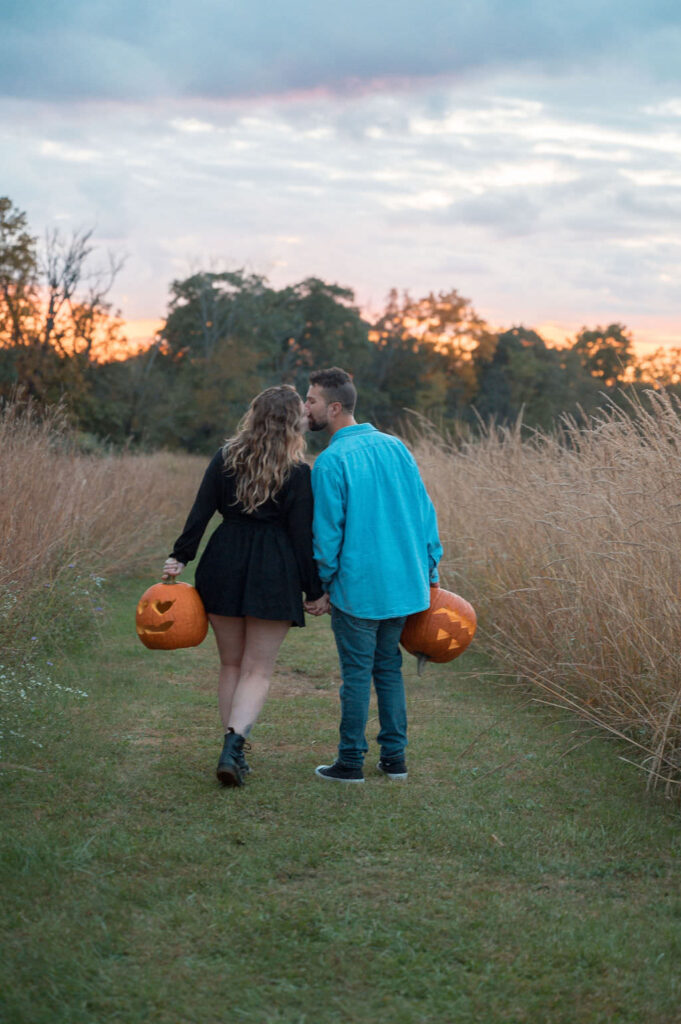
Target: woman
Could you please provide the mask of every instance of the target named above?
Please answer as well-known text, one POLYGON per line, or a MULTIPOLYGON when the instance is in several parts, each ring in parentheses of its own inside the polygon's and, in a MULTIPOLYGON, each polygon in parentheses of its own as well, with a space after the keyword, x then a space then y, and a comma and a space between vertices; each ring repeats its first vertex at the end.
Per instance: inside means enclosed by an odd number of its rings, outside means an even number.
POLYGON ((243 754, 244 742, 259 715, 268 691, 278 651, 290 626, 304 626, 302 590, 310 601, 318 599, 323 593, 312 554, 312 496, 309 467, 304 460, 306 420, 303 403, 293 387, 286 385, 268 388, 253 399, 236 433, 211 460, 182 533, 164 565, 164 576, 175 576, 195 557, 202 535, 215 510, 224 518, 210 539, 196 569, 196 583, 216 638, 220 660, 218 694, 220 714, 225 732, 224 744, 217 768, 217 777, 224 786, 241 786, 249 769, 243 754))

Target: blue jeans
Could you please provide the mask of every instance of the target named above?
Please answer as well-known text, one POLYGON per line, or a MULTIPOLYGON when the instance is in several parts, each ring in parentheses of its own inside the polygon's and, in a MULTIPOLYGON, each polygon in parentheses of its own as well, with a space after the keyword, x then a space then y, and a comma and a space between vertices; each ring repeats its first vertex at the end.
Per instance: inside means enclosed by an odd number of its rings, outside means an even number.
POLYGON ((402 660, 399 641, 406 617, 379 620, 361 619, 332 607, 332 626, 339 655, 342 683, 340 690, 341 714, 338 760, 347 765, 362 765, 368 747, 365 734, 369 710, 372 675, 377 696, 380 728, 377 738, 383 759, 402 758, 407 742, 407 719, 405 689, 401 670, 402 660))

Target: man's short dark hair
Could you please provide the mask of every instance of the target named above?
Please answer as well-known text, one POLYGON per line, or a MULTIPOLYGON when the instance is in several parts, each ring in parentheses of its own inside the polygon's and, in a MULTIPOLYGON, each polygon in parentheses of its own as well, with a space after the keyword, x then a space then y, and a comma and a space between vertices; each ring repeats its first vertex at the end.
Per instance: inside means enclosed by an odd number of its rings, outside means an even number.
POLYGON ((311 373, 309 379, 311 385, 320 387, 323 391, 328 402, 339 402, 344 412, 351 414, 354 413, 357 399, 357 393, 350 374, 338 367, 333 367, 328 369, 318 370, 311 373))

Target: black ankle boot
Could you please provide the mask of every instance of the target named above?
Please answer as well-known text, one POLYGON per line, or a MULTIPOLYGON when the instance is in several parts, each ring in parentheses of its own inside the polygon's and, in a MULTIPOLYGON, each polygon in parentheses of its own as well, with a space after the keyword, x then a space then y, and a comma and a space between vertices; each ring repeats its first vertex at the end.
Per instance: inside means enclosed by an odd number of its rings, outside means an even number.
POLYGON ((244 737, 238 734, 230 727, 225 735, 223 748, 216 771, 217 779, 225 786, 242 786, 244 782, 244 772, 242 768, 244 737))
POLYGON ((245 758, 245 752, 250 751, 251 747, 250 743, 245 742, 238 756, 239 765, 244 776, 248 775, 251 771, 251 769, 245 758))

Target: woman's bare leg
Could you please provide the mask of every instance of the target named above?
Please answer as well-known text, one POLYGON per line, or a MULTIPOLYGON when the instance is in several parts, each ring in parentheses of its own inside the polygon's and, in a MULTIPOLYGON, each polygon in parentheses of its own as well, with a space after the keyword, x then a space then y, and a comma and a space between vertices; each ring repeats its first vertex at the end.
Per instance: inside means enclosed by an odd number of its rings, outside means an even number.
POLYGON ((218 688, 218 705, 224 732, 227 732, 234 694, 239 681, 246 636, 246 620, 241 617, 228 617, 210 614, 209 619, 214 632, 219 653, 220 661, 218 688))
POLYGON ((247 736, 258 717, 268 692, 278 652, 290 626, 290 622, 266 620, 250 617, 245 617, 245 640, 238 682, 234 691, 229 718, 225 728, 232 727, 237 734, 247 736))

